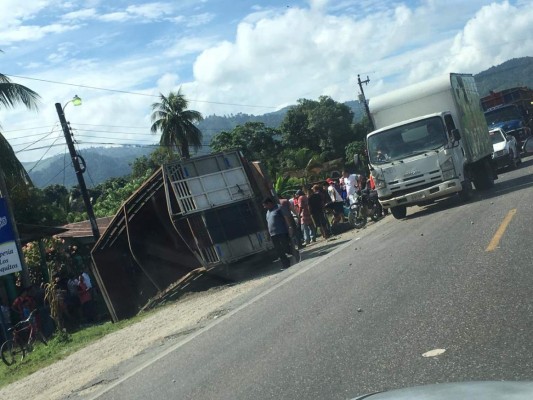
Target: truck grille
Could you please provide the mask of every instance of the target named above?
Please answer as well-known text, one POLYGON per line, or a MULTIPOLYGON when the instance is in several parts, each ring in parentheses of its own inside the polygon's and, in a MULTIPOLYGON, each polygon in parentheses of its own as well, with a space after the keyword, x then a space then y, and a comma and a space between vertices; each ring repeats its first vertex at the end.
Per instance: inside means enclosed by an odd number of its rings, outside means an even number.
POLYGON ((421 190, 426 189, 435 185, 442 183, 442 179, 437 179, 432 180, 431 182, 415 186, 410 187, 407 189, 391 189, 392 193, 390 196, 381 197, 380 199, 383 200, 388 200, 397 197, 401 196, 421 190))

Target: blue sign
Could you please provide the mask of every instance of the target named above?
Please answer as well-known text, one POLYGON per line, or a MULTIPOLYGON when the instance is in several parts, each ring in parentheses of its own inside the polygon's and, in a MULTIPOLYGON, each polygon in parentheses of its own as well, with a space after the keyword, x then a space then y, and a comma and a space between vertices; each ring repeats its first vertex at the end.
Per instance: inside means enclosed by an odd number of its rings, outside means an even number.
POLYGON ((8 213, 7 203, 5 198, 0 198, 0 276, 23 270, 22 269, 21 263, 14 233, 8 213))

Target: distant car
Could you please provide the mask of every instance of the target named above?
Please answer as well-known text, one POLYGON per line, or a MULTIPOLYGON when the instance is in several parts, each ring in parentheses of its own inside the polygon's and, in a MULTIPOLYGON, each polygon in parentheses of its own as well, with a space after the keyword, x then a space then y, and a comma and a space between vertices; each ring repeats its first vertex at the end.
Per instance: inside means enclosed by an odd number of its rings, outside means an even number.
POLYGON ((495 164, 498 169, 508 167, 515 169, 520 162, 521 164, 521 159, 520 152, 518 148, 518 144, 515 137, 511 135, 506 135, 502 129, 498 128, 489 131, 493 146, 493 153, 492 157, 495 164))

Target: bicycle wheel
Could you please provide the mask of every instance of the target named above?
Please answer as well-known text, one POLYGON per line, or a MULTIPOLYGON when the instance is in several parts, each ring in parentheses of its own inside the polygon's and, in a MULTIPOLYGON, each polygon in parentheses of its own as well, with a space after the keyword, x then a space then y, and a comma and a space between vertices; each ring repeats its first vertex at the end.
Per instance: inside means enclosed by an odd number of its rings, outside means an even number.
POLYGON ((8 340, 2 344, 1 351, 0 349, 2 361, 8 366, 12 365, 16 362, 24 359, 26 353, 25 348, 12 340, 8 340))

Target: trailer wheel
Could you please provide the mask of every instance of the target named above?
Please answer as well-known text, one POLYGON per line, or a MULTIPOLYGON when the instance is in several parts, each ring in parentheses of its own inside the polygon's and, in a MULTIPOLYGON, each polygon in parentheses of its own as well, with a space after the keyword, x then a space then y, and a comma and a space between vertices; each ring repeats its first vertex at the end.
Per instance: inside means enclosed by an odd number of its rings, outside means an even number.
POLYGON ((406 217, 406 214, 407 210, 406 206, 396 206, 390 208, 391 212, 395 219, 402 219, 406 217))

